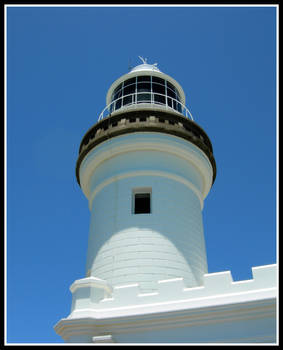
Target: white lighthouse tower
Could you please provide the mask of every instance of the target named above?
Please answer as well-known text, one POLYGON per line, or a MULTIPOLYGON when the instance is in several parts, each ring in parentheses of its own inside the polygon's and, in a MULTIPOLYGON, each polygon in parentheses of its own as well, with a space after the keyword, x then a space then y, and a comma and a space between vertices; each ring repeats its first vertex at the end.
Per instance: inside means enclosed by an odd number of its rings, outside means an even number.
POLYGON ((186 285, 190 287, 201 285, 203 276, 207 271, 207 263, 202 221, 202 213, 203 201, 209 191, 215 176, 215 165, 210 141, 202 129, 182 113, 186 113, 184 91, 175 80, 161 72, 155 66, 144 63, 115 81, 110 88, 107 95, 107 109, 111 114, 103 118, 88 131, 82 140, 77 167, 77 178, 83 191, 89 202, 91 216, 86 275, 105 280, 113 287, 131 283, 139 283, 142 292, 153 292, 156 288, 156 282, 163 279, 182 277, 186 285))
POLYGON ((202 219, 204 201, 216 177, 216 167, 211 142, 202 128, 193 121, 191 113, 185 106, 185 95, 182 88, 176 80, 160 71, 156 64, 152 65, 142 59, 143 63, 118 79, 109 88, 106 99, 106 107, 95 124, 88 130, 81 142, 76 168, 77 180, 88 201, 91 214, 86 269, 86 277, 74 282, 70 288, 73 295, 71 314, 56 325, 55 330, 68 342, 84 343, 99 342, 161 342, 171 340, 186 342, 194 339, 182 324, 185 314, 180 314, 180 302, 191 300, 191 306, 184 307, 187 311, 197 306, 201 298, 211 298, 212 285, 231 284, 231 276, 226 272, 219 277, 207 274, 207 261, 202 219))

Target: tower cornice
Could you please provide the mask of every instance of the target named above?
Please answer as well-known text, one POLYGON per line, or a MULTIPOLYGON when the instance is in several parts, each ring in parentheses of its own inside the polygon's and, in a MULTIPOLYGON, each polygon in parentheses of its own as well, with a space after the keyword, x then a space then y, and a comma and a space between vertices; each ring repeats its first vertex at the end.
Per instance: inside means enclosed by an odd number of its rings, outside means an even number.
POLYGON ((212 145, 208 137, 202 128, 193 121, 187 118, 183 117, 180 113, 150 110, 143 110, 122 112, 110 115, 92 126, 84 136, 81 142, 79 150, 79 155, 76 166, 76 177, 79 184, 80 184, 80 179, 79 172, 82 161, 92 149, 101 143, 114 137, 135 132, 155 132, 168 134, 182 138, 192 143, 205 153, 211 164, 213 171, 212 185, 216 177, 216 163, 214 158, 212 145))

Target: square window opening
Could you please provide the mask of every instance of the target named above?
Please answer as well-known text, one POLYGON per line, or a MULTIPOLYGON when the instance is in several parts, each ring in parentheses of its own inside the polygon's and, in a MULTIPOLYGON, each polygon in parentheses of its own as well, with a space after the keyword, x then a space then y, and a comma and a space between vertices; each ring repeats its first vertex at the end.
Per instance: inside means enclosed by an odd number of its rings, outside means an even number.
POLYGON ((148 190, 147 192, 143 191, 145 192, 133 192, 133 213, 136 214, 150 214, 151 212, 151 194, 148 190))

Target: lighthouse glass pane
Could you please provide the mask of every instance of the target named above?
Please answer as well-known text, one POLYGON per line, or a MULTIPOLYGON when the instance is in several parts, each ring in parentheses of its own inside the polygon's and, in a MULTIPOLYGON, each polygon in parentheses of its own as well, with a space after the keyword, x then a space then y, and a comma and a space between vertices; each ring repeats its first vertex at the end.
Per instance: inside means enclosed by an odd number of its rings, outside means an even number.
POLYGON ((151 91, 150 83, 146 83, 147 82, 143 83, 138 83, 137 86, 137 92, 144 92, 151 91))
POLYGON ((123 104, 124 106, 128 104, 131 104, 132 102, 132 96, 127 96, 123 98, 123 104))
POLYGON ((120 84, 120 85, 115 88, 117 89, 115 89, 113 94, 114 98, 114 100, 118 97, 122 96, 121 95, 122 88, 122 84, 120 84), (121 94, 120 95, 120 96, 117 95, 121 94))
POLYGON ((155 82, 160 84, 165 85, 165 83, 164 79, 162 79, 158 77, 152 77, 152 82, 155 82))
POLYGON ((131 94, 135 92, 135 84, 131 84, 133 85, 130 85, 126 87, 124 87, 124 91, 123 95, 125 96, 126 95, 131 94))
POLYGON ((115 100, 121 97, 122 95, 122 91, 120 88, 120 90, 116 92, 114 96, 114 100, 115 100))
POLYGON ((156 103, 165 104, 165 97, 161 95, 155 94, 154 95, 154 102, 156 103))
POLYGON ((173 92, 175 89, 175 88, 171 83, 167 81, 167 88, 170 88, 173 92))
POLYGON ((176 98, 176 96, 175 91, 174 91, 171 89, 167 87, 167 95, 171 97, 176 98))
POLYGON ((115 109, 117 109, 121 108, 121 98, 117 100, 115 105, 115 109))
POLYGON ((122 85, 122 84, 119 84, 118 87, 116 87, 114 91, 114 96, 120 89, 121 91, 122 85))
POLYGON ((150 78, 152 77, 148 76, 138 76, 137 79, 138 82, 149 81, 150 81, 150 78))
POLYGON ((183 108, 180 102, 180 96, 177 89, 173 84, 168 81, 158 77, 154 76, 150 76, 140 76, 131 78, 126 80, 118 85, 113 92, 112 97, 112 101, 115 101, 111 107, 109 108, 110 112, 119 109, 123 106, 134 103, 155 103, 161 105, 167 105, 172 108, 181 113, 183 108))
POLYGON ((124 87, 132 84, 135 84, 136 80, 136 78, 132 78, 127 80, 124 82, 124 87))
POLYGON ((157 93, 165 95, 165 86, 163 85, 158 84, 154 83, 152 85, 152 91, 157 93))
POLYGON ((137 95, 137 99, 138 103, 144 103, 142 102, 148 103, 146 102, 150 101, 151 97, 151 94, 140 93, 138 94, 137 95))

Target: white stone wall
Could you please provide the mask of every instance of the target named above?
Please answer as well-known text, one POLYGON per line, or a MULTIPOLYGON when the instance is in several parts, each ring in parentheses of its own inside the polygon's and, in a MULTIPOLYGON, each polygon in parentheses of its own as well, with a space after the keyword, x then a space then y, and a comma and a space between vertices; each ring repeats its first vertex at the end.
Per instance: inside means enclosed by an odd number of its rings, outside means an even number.
POLYGON ((211 171, 210 165, 204 154, 193 145, 186 141, 170 135, 137 133, 113 138, 94 149, 83 163, 80 177, 84 178, 84 171, 89 173, 88 180, 88 195, 91 212, 91 219, 88 248, 87 269, 88 275, 104 279, 114 286, 132 283, 139 283, 142 291, 147 292, 154 290, 156 281, 170 278, 183 277, 186 285, 190 287, 201 285, 203 274, 207 272, 207 267, 205 246, 202 221, 202 209, 205 185, 202 172, 207 172, 211 171), (132 193, 134 189, 139 187, 151 188, 151 214, 132 214, 132 193), (189 156, 193 154, 197 161, 188 160, 185 156, 189 156), (127 146, 119 154, 116 149, 127 146), (96 162, 96 166, 91 170, 91 165, 96 162), (100 156, 101 162, 96 161, 100 156))
POLYGON ((233 281, 232 276, 230 271, 226 271, 207 274, 203 275, 203 286, 188 288, 185 285, 183 278, 179 278, 156 281, 155 293, 143 293, 138 283, 114 287, 93 277, 86 278, 75 281, 70 288, 73 294, 73 300, 76 305, 72 307, 75 312, 69 316, 73 318, 85 316, 85 310, 87 310, 87 314, 96 318, 98 314, 104 317, 120 317, 150 313, 153 307, 156 313, 164 311, 173 311, 178 309, 185 310, 191 310, 203 307, 210 307, 224 305, 231 305, 235 303, 250 302, 272 298, 275 296, 277 284, 277 267, 275 264, 256 267, 252 267, 252 272, 253 278, 249 280, 237 281, 233 281), (105 294, 101 294, 99 290, 106 290, 105 294))
POLYGON ((61 320, 55 327, 56 331, 68 342, 84 342, 88 343, 97 342, 137 343, 275 343, 277 339, 276 309, 278 269, 276 265, 267 265, 252 268, 252 279, 241 281, 233 281, 230 271, 226 271, 204 275, 204 283, 202 287, 186 288, 182 278, 160 281, 156 282, 157 287, 156 292, 148 293, 142 293, 138 284, 119 286, 113 288, 104 281, 91 277, 75 281, 70 288, 73 295, 72 311, 68 318, 61 320))
POLYGON ((174 180, 153 176, 136 176, 113 183, 104 188, 97 196, 92 209, 92 224, 90 230, 88 257, 92 276, 107 280, 112 286, 131 283, 140 283, 142 289, 148 291, 153 288, 152 282, 162 279, 178 277, 183 277, 188 286, 195 286, 201 283, 200 277, 207 271, 201 212, 199 202, 193 192, 174 180), (131 201, 132 189, 141 185, 147 187, 152 186, 152 213, 134 215, 131 211, 131 201))

